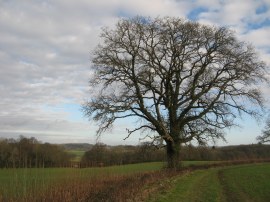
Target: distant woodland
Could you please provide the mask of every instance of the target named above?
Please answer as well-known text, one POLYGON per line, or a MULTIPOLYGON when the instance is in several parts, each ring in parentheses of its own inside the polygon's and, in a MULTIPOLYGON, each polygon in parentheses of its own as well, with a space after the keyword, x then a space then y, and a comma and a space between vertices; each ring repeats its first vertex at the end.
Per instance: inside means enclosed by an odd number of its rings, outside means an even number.
POLYGON ((17 139, 4 139, 0 140, 0 168, 15 168, 30 167, 28 168, 35 167, 60 167, 68 165, 72 157, 69 153, 66 152, 64 148, 60 146, 47 143, 40 143, 37 139, 33 138, 28 138, 21 136, 17 139))
MULTIPOLYGON (((145 143, 137 146, 110 146, 103 144, 97 144, 93 146, 90 150, 86 151, 81 161, 81 166, 103 166, 116 165, 138 163, 143 162, 166 161, 166 153, 165 148, 158 149, 149 144, 145 143)), ((256 144, 251 145, 242 145, 234 146, 218 147, 196 146, 191 145, 182 147, 182 153, 181 160, 190 161, 205 161, 203 160, 212 161, 226 161, 255 159, 270 159, 270 145, 256 144)))
MULTIPOLYGON (((91 167, 102 166, 119 165, 145 162, 164 161, 166 160, 166 155, 165 148, 157 148, 148 143, 143 143, 137 146, 131 145, 110 146, 100 143, 93 145, 85 143, 81 144, 66 144, 58 145, 46 143, 42 143, 34 138, 27 138, 22 136, 17 139, 0 139, 0 168, 10 168, 35 167, 39 168, 44 167, 69 167, 74 165, 81 167, 91 167), (80 150, 85 152, 80 162, 73 162, 74 156, 69 151, 72 150, 80 150)), ((270 159, 270 145, 256 144, 251 145, 244 145, 220 147, 194 146, 190 145, 182 147, 182 153, 181 160, 195 161, 204 160, 212 161, 233 160, 264 159, 270 159)))

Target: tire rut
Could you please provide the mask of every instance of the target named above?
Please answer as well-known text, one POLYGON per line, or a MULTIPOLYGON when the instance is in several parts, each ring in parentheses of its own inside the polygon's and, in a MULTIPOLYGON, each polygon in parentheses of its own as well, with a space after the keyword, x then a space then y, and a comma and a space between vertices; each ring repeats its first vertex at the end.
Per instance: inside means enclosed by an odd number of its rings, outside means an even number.
POLYGON ((219 181, 221 185, 225 199, 228 202, 240 202, 244 201, 246 202, 250 201, 249 198, 247 198, 239 189, 240 193, 233 192, 229 187, 230 187, 230 183, 229 185, 228 182, 226 182, 224 174, 224 169, 220 169, 217 174, 218 176, 219 181))

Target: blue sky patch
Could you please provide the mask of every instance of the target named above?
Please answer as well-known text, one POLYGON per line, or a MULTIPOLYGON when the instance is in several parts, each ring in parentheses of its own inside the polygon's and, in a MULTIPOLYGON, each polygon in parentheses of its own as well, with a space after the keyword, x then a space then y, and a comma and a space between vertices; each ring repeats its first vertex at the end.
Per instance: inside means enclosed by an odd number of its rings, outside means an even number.
POLYGON ((131 14, 126 11, 122 9, 121 9, 117 11, 117 16, 123 18, 121 17, 126 18, 130 18, 133 16, 131 14))
POLYGON ((267 12, 268 8, 266 5, 263 5, 261 6, 256 9, 256 14, 263 14, 263 13, 267 12))
POLYGON ((69 120, 76 121, 82 121, 82 120, 84 117, 82 110, 82 109, 81 105, 77 104, 65 104, 61 107, 65 108, 63 109, 69 113, 69 120))
POLYGON ((208 10, 207 8, 203 7, 198 7, 194 9, 187 15, 188 19, 192 20, 196 20, 198 19, 200 14, 204 12, 207 12, 208 10))
POLYGON ((264 27, 269 27, 270 25, 270 18, 268 18, 263 21, 259 23, 247 23, 247 25, 248 29, 255 30, 253 29, 258 29, 264 27))

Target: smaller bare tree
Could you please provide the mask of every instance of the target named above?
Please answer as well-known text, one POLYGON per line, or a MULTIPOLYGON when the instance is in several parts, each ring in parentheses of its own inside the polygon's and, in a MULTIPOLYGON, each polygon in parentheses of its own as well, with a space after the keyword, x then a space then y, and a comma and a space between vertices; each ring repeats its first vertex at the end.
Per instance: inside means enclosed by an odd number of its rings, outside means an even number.
POLYGON ((262 131, 262 135, 257 137, 256 139, 257 139, 259 143, 263 143, 270 142, 270 117, 268 117, 268 119, 266 121, 266 125, 264 129, 262 131))

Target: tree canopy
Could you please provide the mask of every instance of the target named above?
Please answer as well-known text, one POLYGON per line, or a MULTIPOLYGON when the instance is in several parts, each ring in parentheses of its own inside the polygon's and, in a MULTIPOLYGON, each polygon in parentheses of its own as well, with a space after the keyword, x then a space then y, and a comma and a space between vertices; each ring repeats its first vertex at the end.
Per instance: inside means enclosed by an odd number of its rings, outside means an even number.
POLYGON ((152 132, 152 139, 161 138, 165 141, 167 149, 168 167, 178 167, 180 144, 196 140, 201 144, 213 139, 220 138, 224 139, 223 128, 234 126, 236 117, 242 113, 246 113, 252 116, 256 116, 263 105, 263 99, 258 84, 265 79, 266 65, 260 61, 256 52, 252 46, 244 42, 238 40, 233 32, 227 28, 205 25, 195 22, 173 17, 155 18, 136 17, 131 19, 121 19, 113 29, 104 28, 101 35, 102 43, 95 48, 92 58, 92 65, 94 72, 90 80, 90 85, 93 90, 89 101, 84 104, 84 112, 90 119, 99 123, 98 135, 111 127, 116 120, 121 118, 134 117, 142 121, 138 127, 128 130, 128 136, 136 131, 146 129, 152 132))

